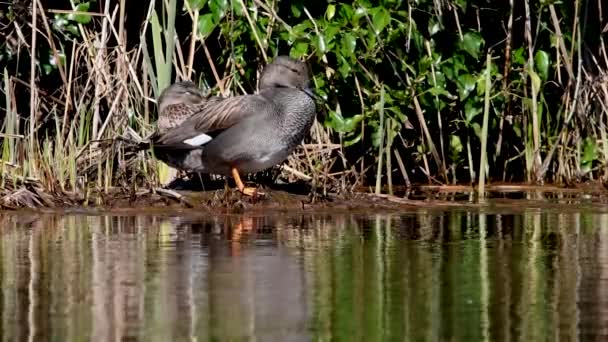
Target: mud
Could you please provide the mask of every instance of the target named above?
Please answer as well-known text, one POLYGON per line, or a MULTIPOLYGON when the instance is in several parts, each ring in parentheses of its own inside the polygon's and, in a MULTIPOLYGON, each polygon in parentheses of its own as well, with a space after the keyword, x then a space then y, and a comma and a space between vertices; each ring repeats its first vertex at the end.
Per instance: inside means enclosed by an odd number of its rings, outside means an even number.
POLYGON ((202 213, 238 213, 311 211, 350 211, 365 212, 382 210, 399 212, 418 209, 473 208, 481 208, 487 211, 499 210, 508 211, 535 208, 555 208, 559 210, 578 210, 583 209, 608 210, 608 190, 600 183, 587 183, 569 187, 547 186, 534 186, 523 184, 492 184, 487 189, 487 200, 480 201, 474 188, 469 186, 418 186, 411 188, 394 188, 394 195, 378 194, 370 193, 370 188, 359 188, 355 191, 334 193, 312 188, 302 183, 267 186, 262 186, 259 190, 264 192, 264 196, 253 198, 243 195, 232 187, 226 187, 218 184, 206 189, 177 186, 166 188, 145 189, 113 188, 103 190, 90 190, 85 193, 58 192, 50 193, 33 184, 27 184, 1 197, 0 204, 3 209, 15 210, 24 209, 99 212, 151 213, 187 211, 202 213))

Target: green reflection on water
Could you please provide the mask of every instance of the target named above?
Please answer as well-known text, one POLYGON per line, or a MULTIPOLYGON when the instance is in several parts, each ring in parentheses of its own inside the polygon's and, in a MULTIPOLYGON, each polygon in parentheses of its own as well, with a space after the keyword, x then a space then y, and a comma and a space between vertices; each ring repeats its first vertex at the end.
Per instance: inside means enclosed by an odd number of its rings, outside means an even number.
POLYGON ((475 211, 420 211, 395 215, 378 215, 221 216, 210 218, 195 217, 0 215, 0 341, 15 341, 44 339, 77 341, 131 339, 150 341, 185 340, 395 340, 540 340, 601 338, 608 330, 608 252, 608 215, 600 213, 529 210, 500 214, 475 211))

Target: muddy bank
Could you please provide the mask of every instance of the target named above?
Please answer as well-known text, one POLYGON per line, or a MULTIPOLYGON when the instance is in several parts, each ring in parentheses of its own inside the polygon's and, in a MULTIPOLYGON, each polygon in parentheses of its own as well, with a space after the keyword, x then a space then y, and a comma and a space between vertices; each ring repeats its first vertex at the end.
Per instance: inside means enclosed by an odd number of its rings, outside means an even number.
POLYGON ((480 204, 474 188, 467 186, 419 186, 407 189, 395 188, 395 195, 375 195, 363 187, 353 192, 337 193, 322 193, 298 186, 294 187, 285 187, 263 188, 264 196, 257 198, 246 197, 232 188, 186 190, 157 188, 140 190, 136 189, 112 188, 105 191, 90 191, 84 194, 61 191, 48 192, 31 182, 4 194, 0 199, 1 209, 10 210, 28 209, 79 212, 77 211, 130 212, 183 212, 187 211, 213 213, 243 213, 297 211, 354 211, 365 212, 377 210, 388 211, 405 211, 418 209, 477 208, 506 211, 534 208, 555 208, 561 210, 579 210, 583 208, 608 211, 608 190, 599 184, 581 184, 575 187, 541 186, 533 186, 522 184, 495 184, 488 187, 487 192, 488 199, 480 204))

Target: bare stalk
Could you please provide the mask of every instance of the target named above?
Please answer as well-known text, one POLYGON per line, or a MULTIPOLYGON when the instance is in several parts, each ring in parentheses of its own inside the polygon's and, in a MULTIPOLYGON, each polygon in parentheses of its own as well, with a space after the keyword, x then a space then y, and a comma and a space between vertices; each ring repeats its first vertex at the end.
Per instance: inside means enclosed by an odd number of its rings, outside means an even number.
MULTIPOLYGON (((448 181, 447 171, 445 167, 446 164, 445 159, 445 154, 444 143, 442 122, 440 110, 438 108, 437 113, 437 119, 439 130, 441 163, 444 167, 439 168, 443 171, 443 176, 446 182, 448 181)), ((434 63, 431 63, 431 71, 433 82, 433 86, 437 87, 437 83, 434 63)), ((432 56, 430 44, 427 39, 425 42, 426 49, 430 59, 433 60, 433 56, 432 56)), ((437 103, 439 103, 439 98, 437 94, 435 94, 435 98, 437 103)))
POLYGON ((482 201, 485 199, 485 184, 486 172, 488 168, 487 163, 487 150, 488 126, 490 106, 491 73, 491 54, 488 52, 486 60, 486 70, 485 89, 484 112, 481 136, 481 149, 480 153, 479 176, 478 192, 479 200, 482 201))
POLYGON ((384 121, 385 121, 384 116, 384 100, 385 92, 384 85, 381 85, 380 96, 380 125, 379 130, 381 133, 380 143, 378 157, 378 163, 376 177, 375 193, 380 195, 381 191, 381 186, 382 166, 384 151, 384 138, 385 134, 384 121))
POLYGON ((537 179, 540 171, 540 138, 538 114, 538 108, 537 97, 539 89, 537 89, 538 85, 535 79, 537 76, 534 71, 534 61, 533 44, 531 26, 531 15, 529 3, 529 0, 524 0, 526 13, 525 30, 525 37, 528 49, 528 74, 530 75, 531 83, 531 103, 532 131, 533 135, 532 170, 532 175, 533 179, 537 179))
POLYGON ((96 56, 94 64, 95 64, 95 76, 96 80, 94 90, 95 88, 94 99, 94 110, 92 126, 92 136, 95 137, 98 135, 98 130, 100 122, 100 112, 101 94, 104 83, 105 83, 103 78, 102 71, 104 67, 104 62, 106 54, 106 49, 108 22, 110 17, 109 12, 110 1, 106 1, 104 8, 104 18, 102 26, 101 39, 97 43, 96 56))
POLYGON ((502 144, 505 115, 510 114, 510 100, 508 88, 509 82, 509 77, 511 69, 511 54, 512 42, 513 22, 514 4, 514 0, 509 0, 510 9, 509 10, 509 16, 507 26, 507 35, 505 41, 505 57, 503 73, 503 78, 502 91, 505 98, 505 112, 500 117, 498 141, 497 141, 495 158, 500 157, 502 150, 502 144))
POLYGON ((32 24, 31 50, 30 73, 30 116, 29 139, 29 150, 32 163, 33 161, 35 144, 34 135, 36 124, 36 117, 37 89, 35 80, 36 78, 36 57, 37 35, 37 18, 38 6, 34 5, 32 8, 32 24))

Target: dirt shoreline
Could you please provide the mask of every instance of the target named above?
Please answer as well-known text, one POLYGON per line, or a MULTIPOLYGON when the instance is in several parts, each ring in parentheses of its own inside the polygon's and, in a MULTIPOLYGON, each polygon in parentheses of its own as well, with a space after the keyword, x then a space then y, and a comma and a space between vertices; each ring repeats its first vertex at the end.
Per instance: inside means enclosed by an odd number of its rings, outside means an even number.
POLYGON ((62 192, 54 195, 50 195, 34 188, 27 190, 28 198, 9 201, 6 195, 1 198, 2 209, 16 211, 27 209, 46 212, 140 214, 151 213, 191 213, 218 214, 247 213, 251 214, 272 213, 300 213, 313 211, 318 213, 353 212, 401 212, 416 211, 421 209, 430 210, 476 209, 491 212, 495 210, 504 211, 538 208, 565 210, 579 210, 584 209, 608 211, 608 190, 603 186, 584 184, 577 187, 536 186, 508 184, 496 184, 489 187, 487 191, 488 200, 480 203, 473 188, 469 186, 421 186, 409 189, 396 189, 395 195, 376 195, 362 190, 346 194, 312 195, 310 191, 292 191, 281 189, 263 189, 266 195, 262 198, 249 198, 232 189, 220 189, 203 191, 156 189, 136 191, 120 188, 110 189, 106 192, 89 193, 86 198, 79 194, 62 192))

